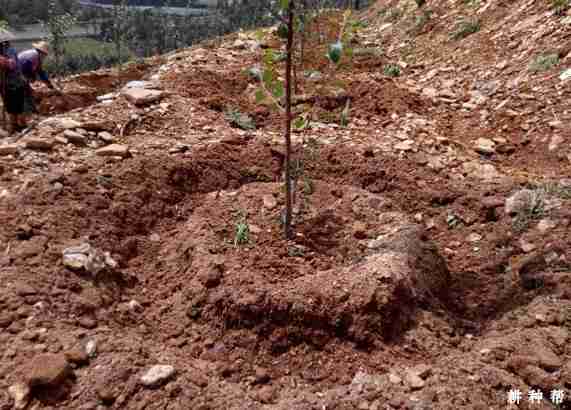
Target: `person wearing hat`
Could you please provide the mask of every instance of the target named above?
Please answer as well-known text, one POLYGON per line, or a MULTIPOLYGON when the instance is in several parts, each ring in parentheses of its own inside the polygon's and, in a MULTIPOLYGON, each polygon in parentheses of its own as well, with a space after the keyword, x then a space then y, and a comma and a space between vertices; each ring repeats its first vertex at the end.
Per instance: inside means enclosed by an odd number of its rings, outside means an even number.
POLYGON ((42 65, 45 58, 49 53, 49 47, 47 42, 42 41, 37 43, 32 44, 33 48, 19 53, 17 57, 19 70, 25 80, 26 84, 23 97, 26 104, 26 109, 18 122, 18 127, 25 127, 28 121, 29 114, 37 112, 33 98, 33 92, 30 84, 38 80, 44 83, 51 89, 55 89, 42 65))

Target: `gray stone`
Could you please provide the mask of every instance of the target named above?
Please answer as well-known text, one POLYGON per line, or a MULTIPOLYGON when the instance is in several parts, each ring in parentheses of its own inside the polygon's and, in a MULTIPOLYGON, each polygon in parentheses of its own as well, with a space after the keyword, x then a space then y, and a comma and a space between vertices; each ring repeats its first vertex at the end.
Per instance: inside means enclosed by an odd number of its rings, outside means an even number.
POLYGON ((488 155, 496 153, 495 148, 495 142, 489 139, 483 138, 478 138, 478 139, 475 143, 475 151, 482 154, 488 155))
POLYGON ((104 157, 107 156, 128 157, 130 154, 128 146, 119 144, 111 144, 111 145, 101 148, 96 151, 96 155, 104 157))
POLYGON ((129 88, 122 91, 122 94, 128 101, 137 106, 141 106, 150 104, 161 99, 163 95, 163 92, 155 90, 149 90, 141 88, 129 88))
POLYGON ((560 76, 560 80, 564 81, 570 79, 571 79, 571 68, 562 72, 560 76))
POLYGON ((98 137, 102 140, 107 143, 111 143, 115 140, 114 139, 113 135, 108 132, 104 131, 103 132, 99 132, 98 137))
POLYGON ((518 191, 506 199, 504 209, 506 214, 511 215, 515 215, 525 211, 536 201, 536 194, 534 191, 527 189, 522 190, 518 191))
POLYGON ((73 270, 84 270, 95 276, 100 272, 108 268, 113 269, 117 267, 117 262, 111 258, 109 252, 102 252, 92 247, 87 243, 83 243, 79 245, 67 248, 62 252, 63 258, 63 265, 73 270))
POLYGON ((19 146, 16 144, 3 144, 5 145, 0 145, 0 156, 7 155, 17 155, 19 152, 19 146))
POLYGON ((412 390, 416 390, 421 389, 425 386, 425 382, 417 373, 410 369, 405 372, 405 380, 412 390))
POLYGON ((78 132, 69 129, 64 131, 63 136, 70 142, 74 144, 81 145, 85 145, 85 144, 87 140, 86 136, 81 134, 78 132))
POLYGON ((149 369, 140 379, 141 383, 145 386, 150 387, 156 387, 168 381, 175 374, 175 370, 173 366, 167 365, 156 365, 149 369))
POLYGON ((56 118, 51 118, 43 122, 42 124, 48 124, 55 127, 55 128, 64 129, 71 129, 80 128, 82 124, 77 121, 70 118, 60 118, 54 117, 56 118))

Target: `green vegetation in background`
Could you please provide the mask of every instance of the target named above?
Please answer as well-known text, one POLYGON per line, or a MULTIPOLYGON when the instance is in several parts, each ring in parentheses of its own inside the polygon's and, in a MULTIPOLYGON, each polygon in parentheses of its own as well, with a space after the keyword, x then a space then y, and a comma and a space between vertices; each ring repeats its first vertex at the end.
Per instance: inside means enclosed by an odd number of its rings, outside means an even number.
POLYGON ((70 74, 94 70, 104 67, 109 67, 115 65, 124 63, 134 58, 134 54, 124 47, 120 59, 116 53, 116 49, 114 44, 106 43, 91 39, 73 39, 66 42, 62 59, 58 68, 55 59, 51 58, 47 59, 44 65, 45 69, 50 73, 70 74))

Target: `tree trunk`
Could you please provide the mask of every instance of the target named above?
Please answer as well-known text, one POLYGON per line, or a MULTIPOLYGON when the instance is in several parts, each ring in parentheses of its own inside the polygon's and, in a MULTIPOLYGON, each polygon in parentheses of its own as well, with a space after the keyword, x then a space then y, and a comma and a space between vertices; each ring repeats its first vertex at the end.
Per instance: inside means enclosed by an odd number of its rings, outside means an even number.
POLYGON ((291 102, 292 58, 293 34, 294 4, 294 0, 289 0, 288 13, 288 27, 287 50, 285 81, 286 93, 285 135, 286 148, 285 163, 286 203, 286 209, 284 225, 285 235, 286 239, 291 239, 293 235, 291 224, 292 214, 291 169, 291 102))

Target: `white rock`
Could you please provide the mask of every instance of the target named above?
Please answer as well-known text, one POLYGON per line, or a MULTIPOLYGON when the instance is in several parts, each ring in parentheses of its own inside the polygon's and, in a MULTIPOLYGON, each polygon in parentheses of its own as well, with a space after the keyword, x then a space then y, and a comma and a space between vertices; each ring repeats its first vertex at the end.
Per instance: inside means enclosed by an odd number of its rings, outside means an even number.
POLYGON ((391 373, 390 375, 389 373, 389 381, 393 384, 397 384, 397 385, 402 383, 402 379, 396 375, 391 373))
POLYGON ((14 409, 20 410, 25 409, 28 404, 30 393, 30 388, 27 384, 19 383, 13 385, 8 388, 8 392, 14 401, 14 409))
POLYGON ((79 128, 81 127, 81 123, 70 118, 61 117, 61 118, 54 117, 49 119, 42 122, 42 124, 48 124, 61 129, 72 129, 79 128))
POLYGON ((127 99, 129 101, 135 105, 138 106, 146 105, 157 101, 162 98, 163 94, 161 91, 154 90, 150 90, 139 88, 131 88, 122 91, 122 95, 124 95, 127 99))
POLYGON ((138 311, 142 311, 143 309, 143 307, 139 302, 135 300, 131 300, 128 304, 129 309, 136 312, 138 311))
POLYGON ((86 343, 85 348, 86 353, 90 358, 94 358, 96 356, 97 352, 97 344, 95 340, 91 340, 86 343))
POLYGON ((475 151, 479 153, 488 155, 491 154, 495 153, 495 142, 489 139, 483 138, 478 138, 478 139, 475 143, 475 151))
POLYGON ((562 81, 566 80, 571 79, 571 68, 566 70, 561 73, 560 78, 562 81))
POLYGON ((157 386, 167 381, 174 375, 175 371, 174 367, 169 365, 156 365, 150 369, 142 376, 140 380, 143 385, 148 387, 152 387, 157 386))
POLYGON ((116 93, 109 93, 104 95, 98 96, 96 97, 97 101, 101 102, 113 100, 117 95, 116 93))

